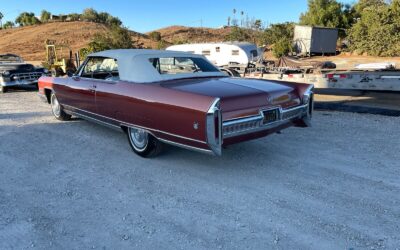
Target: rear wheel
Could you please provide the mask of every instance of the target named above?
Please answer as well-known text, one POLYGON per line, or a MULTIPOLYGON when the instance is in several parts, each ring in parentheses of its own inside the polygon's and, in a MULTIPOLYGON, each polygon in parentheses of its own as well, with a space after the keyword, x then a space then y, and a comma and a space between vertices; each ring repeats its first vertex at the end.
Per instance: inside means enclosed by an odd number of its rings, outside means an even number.
POLYGON ((52 112, 56 119, 63 121, 66 121, 71 119, 71 115, 70 115, 66 113, 65 112, 63 108, 58 101, 58 100, 55 94, 53 93, 51 93, 50 102, 52 110, 52 112))
POLYGON ((142 129, 129 127, 127 130, 128 138, 131 147, 135 153, 142 157, 148 158, 149 157, 153 157, 157 155, 161 150, 161 142, 159 141, 145 130, 142 129))

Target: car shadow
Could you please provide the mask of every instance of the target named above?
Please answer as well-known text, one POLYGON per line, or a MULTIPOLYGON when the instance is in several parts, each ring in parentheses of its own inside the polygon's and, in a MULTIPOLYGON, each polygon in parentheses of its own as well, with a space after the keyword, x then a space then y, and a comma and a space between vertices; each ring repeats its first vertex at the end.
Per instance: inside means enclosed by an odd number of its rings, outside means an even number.
POLYGON ((373 114, 389 116, 400 116, 400 94, 392 91, 367 91, 345 90, 322 90, 324 89, 316 91, 317 94, 326 95, 322 98, 318 98, 314 106, 316 110, 325 110, 346 112, 361 113, 373 114))
MULTIPOLYGON (((265 138, 230 146, 224 149, 222 156, 215 156, 193 151, 170 145, 163 145, 163 151, 155 157, 149 159, 140 157, 133 152, 129 144, 126 134, 121 130, 120 132, 79 118, 74 118, 70 121, 62 122, 60 121, 36 123, 32 124, 21 124, 21 126, 3 125, 1 134, 4 139, 10 142, 14 140, 26 147, 31 147, 29 138, 34 138, 35 145, 44 145, 49 143, 55 145, 56 152, 49 152, 49 154, 56 155, 60 154, 72 157, 77 157, 77 153, 81 159, 93 159, 93 154, 102 155, 99 157, 104 157, 103 162, 115 166, 127 164, 146 166, 149 162, 156 165, 163 165, 174 166, 178 169, 182 167, 214 170, 219 169, 229 170, 238 169, 249 169, 249 163, 253 161, 255 156, 271 160, 277 156, 269 148, 274 146, 262 143, 265 138), (15 135, 16 133, 22 137, 18 139, 13 136, 6 136, 11 131, 15 135), (39 135, 44 133, 47 135, 42 137, 39 135), (107 156, 103 156, 103 152, 107 152, 107 156)), ((12 117, 31 117, 39 115, 48 115, 47 112, 16 114, 12 117)), ((69 160, 65 157, 64 162, 69 160)), ((7 114, 8 118, 11 114, 7 114)))
POLYGON ((33 92, 38 91, 38 90, 37 86, 33 85, 25 85, 21 86, 15 86, 7 87, 7 93, 18 92, 33 92))
POLYGON ((0 119, 22 119, 35 117, 42 116, 48 116, 49 114, 49 112, 22 112, 20 113, 0 113, 0 119))

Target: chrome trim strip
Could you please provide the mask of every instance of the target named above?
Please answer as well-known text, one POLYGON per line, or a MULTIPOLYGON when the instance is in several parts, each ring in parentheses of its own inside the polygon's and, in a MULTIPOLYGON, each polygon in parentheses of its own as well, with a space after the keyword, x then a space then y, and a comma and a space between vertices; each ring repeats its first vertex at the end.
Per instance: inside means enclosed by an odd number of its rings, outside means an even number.
POLYGON ((228 121, 223 123, 223 127, 228 126, 234 125, 238 123, 253 122, 261 121, 263 118, 263 116, 259 115, 255 116, 254 116, 243 118, 242 118, 231 120, 228 121))
POLYGON ((122 132, 121 127, 108 123, 92 117, 84 115, 83 114, 71 111, 69 111, 70 114, 81 118, 87 120, 94 122, 101 125, 109 127, 113 129, 115 129, 122 132))
POLYGON ((190 150, 195 151, 202 153, 204 153, 214 155, 214 152, 210 150, 199 148, 182 144, 167 140, 155 137, 162 142, 170 145, 179 147, 190 150))
POLYGON ((224 138, 229 138, 238 136, 253 133, 258 132, 269 129, 277 127, 286 123, 288 121, 286 120, 279 120, 279 121, 265 125, 255 128, 248 129, 239 131, 240 132, 236 132, 224 135, 224 138))
POLYGON ((214 154, 220 156, 222 153, 223 134, 222 129, 222 116, 221 111, 219 106, 220 104, 220 99, 216 98, 213 102, 209 109, 207 113, 206 122, 206 131, 207 143, 208 145, 211 149, 214 154), (216 117, 218 119, 216 124, 215 125, 215 121, 216 117), (217 138, 216 135, 216 131, 217 133, 217 138))
POLYGON ((313 114, 314 106, 314 94, 313 92, 314 86, 312 83, 307 89, 304 94, 303 97, 303 103, 308 105, 306 113, 306 115, 303 120, 307 126, 311 126, 311 119, 313 114))
POLYGON ((204 144, 207 144, 207 142, 189 138, 171 133, 159 130, 133 124, 124 122, 119 120, 91 112, 77 108, 76 108, 72 106, 63 104, 62 106, 64 106, 71 109, 74 109, 98 116, 111 120, 115 121, 121 125, 131 127, 135 127, 143 129, 150 131, 162 133, 167 135, 176 137, 178 138, 187 140, 204 144))

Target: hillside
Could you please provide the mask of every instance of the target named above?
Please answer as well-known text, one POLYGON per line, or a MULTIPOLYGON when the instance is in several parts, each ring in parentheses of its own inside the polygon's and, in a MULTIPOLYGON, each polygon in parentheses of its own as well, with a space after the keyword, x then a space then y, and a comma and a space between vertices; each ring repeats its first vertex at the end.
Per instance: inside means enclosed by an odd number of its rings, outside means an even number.
MULTIPOLYGON (((184 43, 188 42, 192 43, 205 42, 219 42, 224 41, 225 37, 230 33, 230 28, 220 28, 216 29, 210 28, 200 28, 180 26, 171 26, 155 30, 156 31, 161 33, 162 39, 170 43, 184 43)), ((152 32, 148 32, 147 35, 152 32)))
MULTIPOLYGON (((0 30, 0 53, 12 53, 20 55, 27 61, 33 61, 40 62, 45 60, 45 46, 44 46, 46 39, 56 40, 57 44, 64 44, 70 46, 74 53, 81 48, 85 47, 96 33, 106 32, 108 29, 106 25, 90 22, 57 22, 38 25, 13 28, 13 29, 0 30)), ((132 31, 132 39, 137 46, 139 43, 146 47, 150 47, 155 46, 154 43, 143 34, 132 31)))
MULTIPOLYGON (((32 61, 41 62, 45 60, 45 49, 44 45, 46 39, 56 40, 57 44, 64 44, 70 46, 74 53, 87 45, 95 34, 101 32, 106 32, 109 28, 102 24, 87 22, 58 22, 39 25, 20 27, 4 30, 0 30, 0 53, 14 53, 20 55, 27 61, 32 61)), ((160 32, 164 41, 164 47, 177 42, 214 42, 223 41, 225 36, 230 32, 230 28, 224 29, 198 28, 178 26, 173 26, 155 30, 160 32)), ((158 42, 151 40, 148 35, 150 32, 146 34, 131 31, 132 38, 134 45, 140 48, 158 48, 158 42)))
POLYGON ((105 25, 87 22, 60 22, 56 23, 50 23, 46 24, 14 28, 12 29, 0 30, 0 53, 14 53, 21 56, 28 61, 41 61, 45 60, 45 49, 44 45, 46 39, 51 39, 55 40, 60 44, 68 44, 74 52, 83 47, 88 43, 95 33, 100 32, 104 32, 108 29, 104 26, 105 25))

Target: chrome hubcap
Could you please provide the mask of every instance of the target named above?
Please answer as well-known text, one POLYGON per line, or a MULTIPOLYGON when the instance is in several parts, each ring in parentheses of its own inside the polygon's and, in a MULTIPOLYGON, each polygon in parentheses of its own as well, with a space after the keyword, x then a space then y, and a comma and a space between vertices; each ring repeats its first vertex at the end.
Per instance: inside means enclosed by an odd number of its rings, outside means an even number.
POLYGON ((134 128, 130 128, 129 131, 129 136, 133 146, 137 151, 143 151, 146 149, 148 142, 148 134, 145 130, 141 129, 134 128))
POLYGON ((61 109, 58 101, 55 95, 52 95, 51 104, 52 109, 53 113, 56 117, 59 117, 61 112, 61 109))

